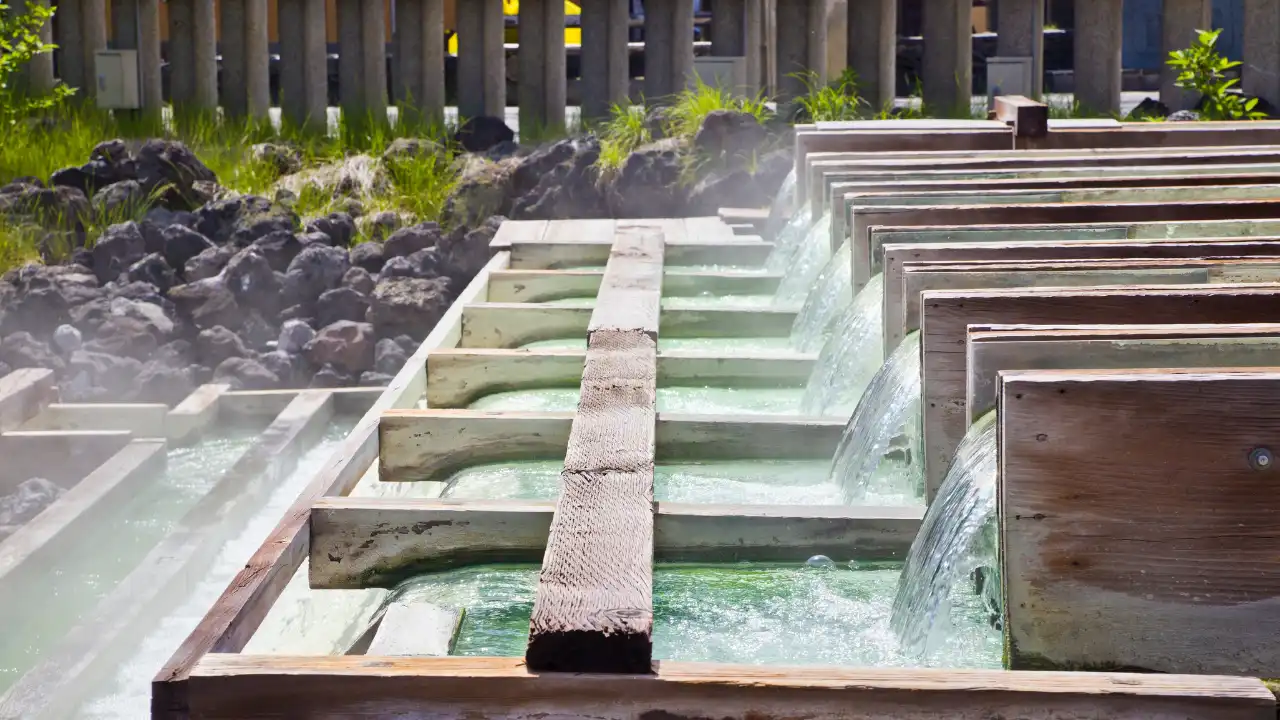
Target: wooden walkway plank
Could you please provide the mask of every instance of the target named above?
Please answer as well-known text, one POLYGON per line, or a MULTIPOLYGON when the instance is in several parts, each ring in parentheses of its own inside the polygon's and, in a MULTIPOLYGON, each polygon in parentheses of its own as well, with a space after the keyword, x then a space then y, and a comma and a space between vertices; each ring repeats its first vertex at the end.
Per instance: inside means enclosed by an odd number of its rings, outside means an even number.
POLYGON ((53 371, 39 368, 19 368, 0 378, 0 432, 11 430, 16 428, 35 416, 49 404, 57 400, 58 394, 53 371))
MULTIPOLYGON (((617 231, 609 262, 606 267, 587 332, 589 339, 598 331, 638 331, 648 336, 656 343, 663 276, 664 234, 661 229, 648 227, 620 227, 617 231)), ((610 352, 616 351, 612 346, 604 349, 610 352)))

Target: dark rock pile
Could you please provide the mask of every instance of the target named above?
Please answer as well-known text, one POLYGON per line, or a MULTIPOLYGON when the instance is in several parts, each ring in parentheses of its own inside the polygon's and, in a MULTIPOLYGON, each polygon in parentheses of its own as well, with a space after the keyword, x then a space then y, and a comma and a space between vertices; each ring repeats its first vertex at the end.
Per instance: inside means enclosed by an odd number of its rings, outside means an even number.
POLYGON ((230 195, 195 154, 179 142, 154 139, 133 147, 118 139, 99 144, 84 165, 56 171, 50 179, 20 178, 0 187, 0 219, 37 230, 45 263, 19 267, 0 276, 0 374, 22 366, 54 369, 65 402, 105 400, 177 403, 202 382, 225 382, 238 389, 379 385, 388 382, 491 255, 488 245, 505 216, 526 219, 617 217, 669 217, 714 213, 720 205, 765 205, 791 164, 787 150, 767 152, 768 134, 750 115, 712 112, 691 144, 668 138, 636 150, 614 177, 603 179, 595 166, 601 147, 595 138, 574 138, 522 150, 493 122, 475 120, 460 130, 456 142, 474 151, 458 158, 459 179, 438 224, 392 213, 363 214, 361 200, 387 186, 385 162, 441 151, 429 140, 398 140, 383 158, 356 156, 326 167, 301 169, 297 155, 285 146, 254 146, 254 156, 292 174, 283 178, 274 198, 230 195), (302 186, 333 183, 346 211, 303 220, 289 203, 302 186))

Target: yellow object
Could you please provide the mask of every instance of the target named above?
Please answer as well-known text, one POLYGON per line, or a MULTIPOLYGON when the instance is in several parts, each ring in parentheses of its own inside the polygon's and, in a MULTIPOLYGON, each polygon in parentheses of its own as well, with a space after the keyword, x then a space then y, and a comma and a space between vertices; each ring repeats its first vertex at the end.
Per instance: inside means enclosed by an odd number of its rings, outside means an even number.
MULTIPOLYGON (((579 26, 565 27, 565 45, 581 45, 581 30, 579 26)), ((518 17, 519 5, 519 0, 503 0, 504 15, 510 17, 518 17)), ((511 43, 518 43, 518 27, 506 27, 504 34, 504 42, 511 43)), ((581 14, 580 6, 569 0, 565 0, 565 16, 577 16, 581 14)), ((458 51, 458 37, 456 31, 448 38, 447 52, 455 56, 458 51)))

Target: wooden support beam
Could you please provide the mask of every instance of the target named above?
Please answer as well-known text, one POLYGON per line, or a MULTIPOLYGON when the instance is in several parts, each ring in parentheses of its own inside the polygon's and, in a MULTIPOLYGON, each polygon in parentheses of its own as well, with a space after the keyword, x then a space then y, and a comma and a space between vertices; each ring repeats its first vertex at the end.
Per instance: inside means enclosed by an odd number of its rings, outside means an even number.
MULTIPOLYGON (((586 335, 593 307, 547 306, 525 303, 475 303, 464 306, 460 348, 511 348, 541 340, 581 337, 586 335)), ((789 337, 797 310, 793 308, 708 308, 683 306, 677 301, 667 301, 661 313, 666 338, 698 337, 789 337)))
POLYGON ((164 438, 167 434, 168 405, 162 404, 77 403, 68 404, 53 403, 49 405, 40 413, 22 426, 21 430, 122 430, 140 438, 164 438))
POLYGON ((550 526, 531 617, 525 661, 532 670, 573 672, 648 673, 652 662, 652 623, 653 499, 656 405, 656 347, 658 339, 664 241, 661 230, 619 228, 590 323, 578 410, 574 415, 561 476, 561 491, 550 526))
POLYGON ((1024 96, 999 96, 994 99, 995 119, 1011 126, 1014 131, 1015 138, 1026 138, 1041 137, 1048 133, 1048 106, 1024 96))
MULTIPOLYGON (((718 242, 693 242, 673 243, 668 241, 664 261, 666 268, 706 265, 749 268, 761 266, 773 249, 773 243, 763 241, 753 236, 735 236, 734 241, 718 242)), ((607 262, 610 245, 606 243, 591 243, 543 240, 536 242, 511 242, 511 267, 519 269, 567 269, 604 266, 607 262)))
POLYGON ((11 372, 0 378, 0 432, 15 429, 39 413, 44 407, 57 400, 58 394, 53 371, 39 368, 22 368, 11 372))
POLYGON ((999 377, 999 493, 1007 659, 1011 668, 1059 669, 1119 668, 1172 673, 1235 674, 1268 677, 1280 675, 1280 650, 1271 640, 1280 627, 1274 608, 1280 601, 1280 562, 1275 553, 1275 511, 1270 500, 1277 470, 1273 452, 1280 422, 1273 408, 1280 399, 1280 372, 1269 370, 1205 370, 1007 371, 999 377))
POLYGON ((70 488, 129 443, 133 436, 127 431, 73 430, 59 431, 24 431, 3 432, 0 436, 0 475, 0 495, 11 494, 19 483, 35 477, 44 478, 65 489, 70 488))
MULTIPOLYGON (((551 501, 475 500, 414 500, 371 498, 323 498, 312 507, 309 577, 311 588, 334 589, 389 587, 414 574, 485 562, 538 562, 543 558, 555 503, 551 501)), ((904 558, 916 534, 924 509, 916 507, 698 505, 656 502, 653 556, 660 561, 689 562, 786 561, 821 554, 844 559, 879 560, 904 558)))
POLYGON ((195 668, 189 684, 192 716, 210 720, 263 720, 283 714, 303 720, 343 714, 390 718, 404 709, 430 707, 441 717, 483 717, 528 720, 554 715, 618 720, 705 717, 710 706, 718 716, 774 720, 799 717, 869 720, 876 718, 984 720, 994 717, 1084 717, 1120 720, 1273 720, 1276 701, 1260 680, 1251 678, 1107 673, 1051 673, 945 669, 797 668, 662 661, 651 676, 619 676, 604 674, 541 674, 530 671, 520 658, 383 658, 359 656, 289 657, 218 654, 208 656, 195 668))
MULTIPOLYGON (((221 394, 221 411, 232 417, 270 417, 278 414, 282 411, 301 394, 308 391, 304 389, 283 389, 279 390, 230 391, 221 394)), ((371 406, 384 391, 382 387, 326 388, 333 398, 335 412, 361 414, 371 406)))
POLYGON ((197 388, 180 403, 169 412, 166 422, 170 442, 177 444, 193 443, 205 429, 216 421, 218 416, 219 401, 222 394, 230 390, 230 386, 225 384, 204 384, 197 388))
POLYGON ((1062 288, 950 291, 926 292, 922 302, 921 342, 923 428, 927 499, 934 496, 968 423, 964 399, 966 390, 964 341, 969 324, 1085 324, 1114 323, 1119 317, 1130 323, 1153 324, 1196 324, 1269 322, 1280 316, 1280 286, 1249 285, 1183 286, 1160 287, 1062 288))
MULTIPOLYGON (((495 412, 472 410, 401 410, 384 411, 379 428, 379 478, 383 482, 439 481, 462 468, 481 463, 514 460, 547 460, 565 456, 573 413, 495 412)), ((836 418, 793 418, 764 416, 676 415, 660 414, 657 419, 656 452, 661 461, 734 459, 801 459, 830 458, 837 444, 846 421, 836 418)))
MULTIPOLYGON (((584 270, 509 270, 493 273, 490 278, 487 302, 523 302, 528 303, 547 302, 565 298, 594 297, 599 290, 603 272, 584 270)), ((729 272, 678 272, 667 272, 664 276, 664 293, 669 297, 683 297, 703 294, 720 295, 773 294, 782 278, 780 274, 729 272)))
POLYGON ((1228 367, 1272 367, 1280 355, 1280 324, 1259 323, 1234 325, 1082 325, 1064 326, 1029 325, 969 326, 966 344, 966 382, 965 405, 971 421, 996 408, 996 375, 1004 370, 1228 367))

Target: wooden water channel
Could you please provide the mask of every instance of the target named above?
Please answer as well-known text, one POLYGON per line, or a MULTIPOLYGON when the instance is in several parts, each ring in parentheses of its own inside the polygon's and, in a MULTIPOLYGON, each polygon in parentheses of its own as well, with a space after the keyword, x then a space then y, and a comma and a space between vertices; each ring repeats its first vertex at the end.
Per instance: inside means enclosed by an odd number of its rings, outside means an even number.
MULTIPOLYGON (((721 218, 505 222, 493 242, 494 255, 157 675, 152 687, 152 718, 377 717, 822 718, 1055 717, 1259 720, 1276 718, 1276 698, 1260 679, 1280 677, 1271 630, 1279 621, 1270 492, 1280 373, 1272 366, 1280 331, 1280 203, 1271 192, 1280 160, 1280 127, 1054 129, 1036 142, 1068 151, 974 149, 972 134, 1000 134, 1012 148, 1015 131, 984 123, 977 129, 910 130, 894 124, 803 130, 830 160, 809 186, 837 190, 850 162, 877 167, 859 189, 826 201, 847 216, 855 288, 882 271, 886 356, 911 332, 920 332, 925 498, 931 501, 968 426, 994 408, 998 413, 999 506, 1006 656, 1004 670, 801 667, 670 661, 653 656, 655 562, 797 561, 818 553, 842 560, 902 559, 919 530, 925 507, 727 505, 654 502, 654 465, 681 460, 829 460, 848 417, 785 415, 683 415, 656 411, 656 395, 675 386, 802 387, 817 360, 811 352, 674 350, 663 344, 677 339, 787 337, 799 308, 781 305, 714 307, 681 298, 771 294, 783 278, 762 269, 774 243, 761 212, 726 210, 721 218), (447 653, 460 616, 446 612, 416 625, 387 615, 343 654, 254 654, 251 642, 296 575, 318 594, 391 586, 419 573, 493 562, 541 562, 525 657, 453 657, 447 653), (563 461, 559 500, 431 498, 458 469, 508 459, 563 461), (467 406, 496 391, 579 387, 577 412, 482 411, 467 406), (953 162, 974 165, 933 205, 918 176, 953 162), (370 483, 413 485, 419 500, 351 494, 370 483), (587 340, 578 348, 520 347, 561 337, 587 340), (1026 193, 1001 204, 972 204, 989 192, 1026 193), (1101 150, 1074 150, 1102 132, 1101 150), (1011 162, 1025 187, 1008 187, 1011 162), (594 296, 593 306, 552 302, 594 296)), ((369 403, 369 391, 237 393, 206 386, 177 408, 71 409, 55 404, 50 376, 24 369, 4 381, 0 399, 4 434, 114 432, 72 492, 105 496, 128 480, 99 479, 162 448, 161 429, 175 442, 237 412, 278 416, 260 446, 287 449, 336 403, 369 403)), ((152 586, 172 581, 181 571, 159 560, 141 569, 96 613, 109 633, 69 643, 0 701, 0 717, 47 717, 49 698, 86 680, 87 665, 67 658, 105 653, 113 637, 140 632, 152 586)), ((73 511, 43 514, 22 530, 37 548, 73 511)), ((0 578, 9 559, 13 538, 0 545, 0 578)), ((238 502, 233 478, 221 501, 238 502)))

